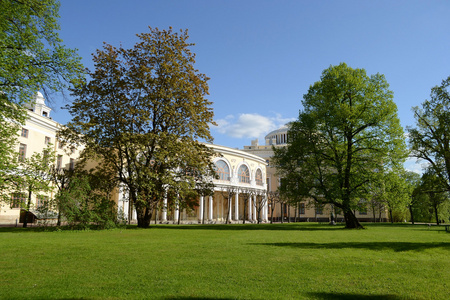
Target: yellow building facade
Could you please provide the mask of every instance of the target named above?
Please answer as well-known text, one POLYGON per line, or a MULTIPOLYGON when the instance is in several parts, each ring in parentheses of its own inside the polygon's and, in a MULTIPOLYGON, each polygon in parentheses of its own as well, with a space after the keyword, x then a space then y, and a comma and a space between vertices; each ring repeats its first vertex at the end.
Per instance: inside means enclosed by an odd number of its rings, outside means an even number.
MULTIPOLYGON (((82 148, 67 149, 64 144, 57 140, 56 133, 61 126, 58 122, 54 121, 50 116, 51 110, 46 104, 43 95, 38 92, 33 103, 27 106, 28 112, 28 117, 25 123, 20 129, 18 133, 18 142, 16 150, 22 158, 27 158, 36 152, 41 153, 49 146, 53 147, 56 157, 56 165, 62 168, 70 169, 75 167, 76 161, 82 148)), ((0 224, 10 224, 19 222, 20 218, 20 211, 29 196, 24 192, 11 194, 11 203, 0 202, 0 224)), ((32 194, 32 202, 31 209, 34 210, 38 208, 42 199, 51 199, 54 195, 56 191, 54 190, 49 193, 44 193, 32 194)))

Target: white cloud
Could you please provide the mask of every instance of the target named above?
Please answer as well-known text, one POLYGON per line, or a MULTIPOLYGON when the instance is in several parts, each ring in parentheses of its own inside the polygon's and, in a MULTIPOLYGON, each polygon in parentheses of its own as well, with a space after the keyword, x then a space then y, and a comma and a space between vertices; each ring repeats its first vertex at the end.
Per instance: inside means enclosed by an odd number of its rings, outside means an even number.
POLYGON ((404 164, 404 168, 409 171, 411 171, 417 173, 421 175, 424 171, 424 170, 427 166, 427 164, 425 161, 421 160, 417 160, 417 158, 411 157, 406 160, 404 164))
POLYGON ((228 136, 236 138, 263 138, 267 133, 280 127, 288 122, 293 121, 293 119, 284 118, 279 114, 277 114, 273 117, 268 117, 264 116, 254 113, 243 113, 236 118, 230 114, 223 119, 216 120, 217 125, 217 131, 228 136))

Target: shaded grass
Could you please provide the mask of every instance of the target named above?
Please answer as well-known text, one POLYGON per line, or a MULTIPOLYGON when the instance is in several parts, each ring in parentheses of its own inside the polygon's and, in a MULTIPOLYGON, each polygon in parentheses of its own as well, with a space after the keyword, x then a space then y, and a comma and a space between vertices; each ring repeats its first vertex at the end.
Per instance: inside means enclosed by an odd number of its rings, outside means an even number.
POLYGON ((0 298, 6 299, 231 299, 449 299, 450 259, 450 235, 443 232, 440 227, 412 226, 368 225, 366 230, 346 230, 341 226, 333 226, 304 223, 300 224, 226 225, 158 225, 145 230, 134 227, 105 231, 66 231, 40 232, 36 229, 0 228, 0 298))

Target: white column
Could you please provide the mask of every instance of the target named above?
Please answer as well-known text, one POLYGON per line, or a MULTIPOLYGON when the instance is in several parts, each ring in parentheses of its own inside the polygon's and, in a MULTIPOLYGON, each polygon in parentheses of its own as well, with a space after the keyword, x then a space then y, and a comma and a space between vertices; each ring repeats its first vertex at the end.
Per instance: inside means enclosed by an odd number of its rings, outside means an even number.
POLYGON ((137 213, 136 209, 132 207, 132 212, 131 217, 132 215, 131 220, 137 220, 137 213))
POLYGON ((236 192, 235 199, 235 221, 238 221, 239 219, 239 194, 240 193, 236 192))
POLYGON ((209 221, 212 221, 213 219, 213 196, 209 196, 209 221))
POLYGON ((266 222, 268 221, 267 214, 267 210, 268 206, 267 199, 266 195, 263 196, 265 201, 264 202, 264 206, 262 210, 263 214, 262 212, 262 219, 265 223, 266 222))
POLYGON ((174 223, 177 223, 178 222, 179 210, 179 204, 177 203, 175 207, 174 223))
POLYGON ((257 195, 254 195, 254 200, 253 209, 252 216, 254 221, 257 221, 256 209, 257 201, 257 195))
POLYGON ((216 205, 216 218, 218 222, 219 218, 222 218, 222 215, 219 204, 222 203, 223 195, 221 198, 220 196, 218 200, 217 198, 216 205))
MULTIPOLYGON (((228 220, 231 221, 232 219, 232 197, 231 197, 227 200, 231 202, 230 203, 226 203, 229 205, 229 209, 230 207, 228 214, 229 212, 228 220)), ((227 209, 228 211, 228 206, 227 209)))
POLYGON ((200 223, 203 219, 203 210, 204 196, 202 196, 204 195, 200 196, 199 203, 199 208, 198 217, 200 223))
POLYGON ((167 195, 164 195, 163 203, 162 218, 162 222, 167 222, 167 195))
POLYGON ((266 194, 265 210, 265 222, 268 222, 268 216, 269 212, 268 207, 268 199, 266 194))
POLYGON ((248 199, 248 221, 252 221, 252 206, 253 208, 252 201, 252 197, 251 195, 248 199))

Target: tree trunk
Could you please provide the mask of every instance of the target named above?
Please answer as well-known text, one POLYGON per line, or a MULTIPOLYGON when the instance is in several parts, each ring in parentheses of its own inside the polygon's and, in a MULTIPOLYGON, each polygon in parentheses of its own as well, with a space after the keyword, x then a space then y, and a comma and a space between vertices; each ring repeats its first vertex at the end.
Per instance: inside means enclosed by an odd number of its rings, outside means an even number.
POLYGON ((137 213, 137 220, 138 222, 137 227, 142 228, 148 228, 150 225, 150 223, 152 215, 149 208, 140 208, 138 212, 137 213))
POLYGON ((230 197, 226 200, 228 201, 227 205, 228 207, 226 219, 226 224, 230 223, 229 222, 229 220, 231 205, 231 200, 230 202, 231 197, 230 197))
POLYGON ((58 211, 57 222, 56 226, 59 227, 61 226, 61 212, 59 207, 58 211))
POLYGON ((275 203, 272 203, 271 208, 271 220, 270 224, 273 224, 273 214, 275 207, 274 208, 275 203))
POLYGON ((29 191, 27 207, 25 213, 25 217, 23 225, 23 228, 27 228, 28 220, 27 221, 29 212, 31 205, 31 197, 32 193, 31 188, 29 191))
POLYGON ((410 203, 409 208, 411 218, 411 222, 414 226, 415 223, 413 213, 412 205, 410 203))
POLYGON ((346 224, 345 228, 350 229, 362 229, 364 228, 360 223, 351 209, 347 209, 346 211, 345 209, 343 210, 345 222, 346 224))
POLYGON ((178 205, 178 225, 180 225, 181 215, 181 205, 178 205))
POLYGON ((435 214, 436 222, 437 226, 438 225, 440 224, 438 216, 438 206, 439 205, 435 204, 433 206, 435 214))
POLYGON ((389 212, 391 224, 393 224, 393 212, 391 208, 389 208, 389 212))

